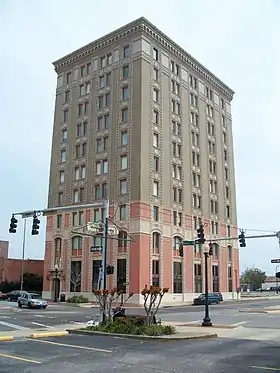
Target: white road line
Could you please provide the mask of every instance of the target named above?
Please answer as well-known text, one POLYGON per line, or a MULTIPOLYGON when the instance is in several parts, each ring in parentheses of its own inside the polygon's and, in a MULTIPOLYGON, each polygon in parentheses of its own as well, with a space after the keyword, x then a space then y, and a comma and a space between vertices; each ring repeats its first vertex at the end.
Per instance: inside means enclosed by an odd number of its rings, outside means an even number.
MULTIPOLYGON (((188 322, 190 321, 187 321, 186 323, 191 324, 202 322, 202 320, 200 319, 198 320, 188 322)), ((186 322, 181 321, 183 322, 180 324, 184 324, 186 322)))
POLYGON ((236 326, 239 326, 243 325, 247 323, 247 321, 242 321, 244 322, 240 322, 232 325, 236 326))
POLYGON ((32 322, 32 324, 47 328, 52 328, 54 327, 50 326, 43 324, 35 322, 32 322))
POLYGON ((14 324, 2 321, 0 321, 0 325, 6 326, 14 329, 21 330, 25 330, 29 328, 24 327, 14 324))
POLYGON ((12 317, 8 316, 0 316, 0 318, 6 319, 10 319, 12 317))

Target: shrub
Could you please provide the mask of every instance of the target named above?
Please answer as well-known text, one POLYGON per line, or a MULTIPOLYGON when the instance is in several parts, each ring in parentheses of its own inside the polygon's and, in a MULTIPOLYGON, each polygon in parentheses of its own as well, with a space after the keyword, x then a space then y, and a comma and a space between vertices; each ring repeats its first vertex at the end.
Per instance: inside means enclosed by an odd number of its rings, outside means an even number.
POLYGON ((133 322, 127 322, 127 318, 122 319, 118 318, 115 322, 109 322, 101 324, 94 326, 90 326, 86 328, 86 330, 120 334, 142 335, 153 336, 170 335, 176 333, 176 329, 172 326, 166 325, 168 326, 158 325, 140 325, 133 322))
POLYGON ((70 303, 87 303, 89 301, 88 298, 87 298, 82 295, 77 295, 67 298, 67 302, 70 303))

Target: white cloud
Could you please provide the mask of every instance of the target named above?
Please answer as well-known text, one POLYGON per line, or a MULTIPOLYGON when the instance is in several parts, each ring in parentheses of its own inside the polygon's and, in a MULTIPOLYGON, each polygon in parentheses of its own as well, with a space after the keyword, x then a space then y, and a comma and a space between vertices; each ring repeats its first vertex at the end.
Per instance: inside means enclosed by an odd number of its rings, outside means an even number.
MULTIPOLYGON (((0 40, 3 53, 0 61, 1 81, 1 136, 0 140, 1 204, 0 231, 2 239, 10 239, 12 243, 12 255, 20 255, 21 239, 20 233, 12 237, 7 234, 11 211, 45 206, 46 202, 56 79, 51 65, 52 61, 134 19, 143 15, 183 47, 236 91, 236 96, 233 103, 233 124, 235 140, 239 226, 263 229, 277 229, 279 204, 277 195, 280 178, 278 172, 279 157, 278 142, 279 133, 278 116, 280 78, 279 74, 280 56, 278 45, 280 33, 280 10, 278 1, 268 1, 253 0, 228 2, 209 0, 200 1, 180 0, 171 9, 169 1, 116 2, 112 0, 105 2, 82 0, 78 2, 71 0, 40 2, 30 0, 27 7, 23 1, 2 1, 0 7, 0 40)), ((253 263, 271 272, 275 269, 269 263, 270 258, 278 254, 279 249, 275 239, 250 241, 241 252, 241 265, 253 263)), ((44 248, 44 234, 42 229, 41 237, 28 239, 27 256, 42 255, 44 248)))

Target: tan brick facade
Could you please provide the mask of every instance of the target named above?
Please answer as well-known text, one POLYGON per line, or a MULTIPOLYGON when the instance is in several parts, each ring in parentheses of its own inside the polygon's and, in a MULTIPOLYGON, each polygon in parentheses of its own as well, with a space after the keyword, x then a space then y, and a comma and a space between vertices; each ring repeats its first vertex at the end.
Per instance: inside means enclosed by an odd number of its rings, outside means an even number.
MULTIPOLYGON (((116 267, 126 262, 126 274, 127 290, 139 295, 143 286, 150 283, 158 283, 171 289, 170 301, 192 297, 194 293, 203 290, 203 254, 192 247, 185 247, 183 259, 179 257, 178 244, 182 239, 193 239, 196 235, 196 224, 200 218, 205 224, 207 238, 213 239, 237 235, 235 183, 230 103, 234 92, 147 21, 141 18, 63 58, 54 63, 58 77, 56 96, 49 194, 49 207, 57 207, 65 205, 93 203, 108 197, 110 202, 110 216, 135 239, 122 248, 117 240, 111 240, 107 260, 116 267)), ((81 291, 87 293, 92 291, 93 261, 101 259, 100 255, 90 253, 91 239, 74 238, 71 232, 74 226, 102 218, 101 212, 88 210, 48 217, 45 260, 45 278, 44 289, 47 294, 52 293, 52 277, 50 273, 58 259, 60 267, 61 291, 70 293, 70 270, 71 260, 82 260, 82 278, 81 291)), ((238 285, 239 269, 237 242, 224 239, 216 248, 209 264, 210 286, 225 293, 234 293, 238 285)), ((117 274, 108 278, 108 286, 116 286, 119 279, 117 274)))

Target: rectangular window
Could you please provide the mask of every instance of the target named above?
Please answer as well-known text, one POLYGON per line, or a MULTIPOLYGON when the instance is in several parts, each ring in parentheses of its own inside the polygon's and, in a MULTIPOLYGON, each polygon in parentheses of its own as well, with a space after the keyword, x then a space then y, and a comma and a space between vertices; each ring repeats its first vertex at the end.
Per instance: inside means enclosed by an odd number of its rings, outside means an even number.
POLYGON ((123 65, 122 74, 123 79, 127 79, 129 76, 129 66, 127 65, 125 66, 124 67, 123 65))
POLYGON ((158 133, 154 133, 153 136, 153 146, 158 148, 159 146, 159 135, 158 133))
POLYGON ((155 124, 159 124, 159 112, 156 110, 154 110, 153 113, 153 121, 155 124))
POLYGON ((101 68, 104 68, 106 65, 106 60, 105 56, 102 56, 100 59, 100 64, 101 68))
POLYGON ((79 167, 75 167, 74 173, 75 175, 75 179, 76 181, 80 179, 80 168, 79 167))
POLYGON ((67 72, 69 73, 66 73, 66 83, 67 85, 71 83, 71 72, 67 72))
POLYGON ((74 203, 80 202, 79 201, 79 190, 77 189, 76 188, 73 192, 73 199, 74 203))
POLYGON ((99 200, 101 197, 101 188, 99 184, 97 185, 95 185, 94 188, 94 196, 95 200, 99 200))
POLYGON ((98 117, 97 120, 97 127, 98 131, 101 131, 103 128, 103 117, 98 117))
POLYGON ((60 159, 61 163, 65 163, 66 161, 66 150, 61 150, 60 157, 60 159))
POLYGON ((62 216, 60 213, 58 216, 57 214, 56 221, 56 228, 59 229, 62 227, 62 216))
POLYGON ((125 220, 127 217, 126 211, 127 213, 126 205, 121 205, 119 206, 120 220, 125 220))
POLYGON ((60 171, 59 174, 59 183, 64 183, 65 181, 65 172, 64 171, 60 171))
POLYGON ((100 161, 96 163, 96 175, 101 175, 101 162, 100 161))
POLYGON ((98 108, 101 109, 104 107, 104 96, 102 95, 103 96, 99 96, 98 99, 98 108))
POLYGON ((111 73, 107 73, 106 76, 106 86, 110 86, 111 80, 111 73))
POLYGON ((154 181, 153 184, 153 195, 157 197, 159 196, 159 183, 158 181, 154 181))
POLYGON ((85 157, 87 154, 87 145, 88 144, 84 143, 82 145, 82 157, 85 157))
POLYGON ((99 77, 99 88, 101 89, 105 87, 105 75, 103 75, 99 77))
POLYGON ((108 66, 112 64, 112 54, 110 53, 108 54, 107 55, 107 64, 108 66))
POLYGON ((64 122, 68 122, 69 118, 69 110, 67 109, 66 108, 63 112, 63 120, 64 122))
POLYGON ((124 108, 123 110, 122 108, 121 114, 121 118, 123 123, 126 123, 128 120, 128 108, 124 108))
POLYGON ((158 103, 159 99, 159 91, 156 89, 154 89, 153 92, 153 101, 157 103, 158 103))
POLYGON ((104 118, 105 127, 107 130, 110 126, 110 118, 109 114, 105 115, 104 118))
POLYGON ((128 52, 130 52, 129 45, 127 45, 123 47, 123 58, 125 58, 129 57, 130 53, 128 52))
POLYGON ((122 133, 121 131, 121 146, 126 146, 128 143, 128 135, 127 131, 123 131, 122 133))
POLYGON ((81 179, 85 179, 86 177, 86 166, 84 165, 82 166, 81 167, 81 179))
POLYGON ((159 54, 157 49, 155 48, 153 48, 153 59, 156 61, 158 61, 159 57, 159 54))
POLYGON ((158 206, 154 206, 153 209, 153 220, 157 222, 158 220, 159 222, 159 208, 158 206))
POLYGON ((64 196, 63 192, 59 192, 58 195, 58 206, 62 206, 64 202, 64 196))
POLYGON ((153 170, 158 172, 159 170, 159 158, 156 156, 154 156, 153 159, 153 170))
POLYGON ((127 160, 127 155, 123 155, 122 157, 121 155, 121 170, 126 170, 127 168, 128 163, 127 160))
POLYGON ((126 86, 122 88, 122 100, 125 100, 129 98, 129 90, 128 86, 126 86))
POLYGON ((79 117, 83 115, 83 104, 78 104, 78 115, 79 117))
POLYGON ((109 161, 105 160, 103 162, 103 174, 108 174, 109 169, 108 162, 109 161))
POLYGON ((122 195, 127 194, 127 180, 125 179, 121 180, 120 181, 120 194, 122 195))
POLYGON ((159 75, 158 69, 156 68, 154 68, 153 71, 153 79, 156 81, 158 81, 159 75))
POLYGON ((91 63, 89 63, 91 62, 87 63, 86 70, 87 70, 87 74, 88 76, 91 72, 91 63))

